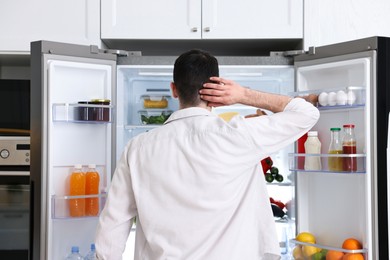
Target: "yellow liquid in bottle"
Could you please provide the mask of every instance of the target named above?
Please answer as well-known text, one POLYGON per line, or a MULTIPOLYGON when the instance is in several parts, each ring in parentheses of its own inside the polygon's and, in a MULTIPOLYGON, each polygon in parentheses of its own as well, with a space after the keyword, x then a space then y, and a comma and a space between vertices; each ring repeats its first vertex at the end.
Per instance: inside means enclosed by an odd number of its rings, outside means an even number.
MULTIPOLYGON (((328 157, 328 167, 329 171, 343 171, 343 157, 328 157)), ((327 153, 331 154, 343 154, 343 151, 341 150, 332 150, 327 153)))

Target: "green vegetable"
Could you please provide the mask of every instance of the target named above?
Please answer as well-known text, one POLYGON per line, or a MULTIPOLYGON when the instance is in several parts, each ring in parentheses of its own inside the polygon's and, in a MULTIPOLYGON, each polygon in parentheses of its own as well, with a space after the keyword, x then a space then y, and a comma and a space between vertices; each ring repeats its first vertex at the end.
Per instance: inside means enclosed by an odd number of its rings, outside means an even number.
POLYGON ((265 177, 266 181, 270 183, 273 182, 274 178, 275 177, 271 175, 273 174, 268 173, 264 175, 266 176, 265 177))
POLYGON ((279 182, 283 182, 283 178, 284 179, 282 175, 278 174, 275 176, 275 180, 279 182))
POLYGON ((163 114, 156 116, 149 116, 141 115, 141 120, 143 124, 162 124, 169 118, 170 114, 165 115, 163 114))
POLYGON ((271 167, 270 171, 271 173, 275 178, 276 174, 277 176, 279 172, 278 168, 277 168, 273 166, 274 167, 271 167))

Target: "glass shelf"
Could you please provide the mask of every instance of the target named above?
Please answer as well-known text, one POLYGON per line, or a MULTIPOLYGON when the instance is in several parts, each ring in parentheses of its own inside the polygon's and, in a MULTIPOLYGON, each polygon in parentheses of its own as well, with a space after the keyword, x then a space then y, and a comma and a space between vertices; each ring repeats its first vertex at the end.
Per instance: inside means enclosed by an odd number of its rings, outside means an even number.
POLYGON ((112 114, 111 116, 113 105, 93 105, 89 104, 69 103, 56 103, 52 105, 53 114, 52 115, 54 122, 67 122, 90 123, 111 123, 112 114))
POLYGON ((368 252, 368 250, 366 249, 353 250, 349 250, 337 247, 333 247, 320 244, 312 243, 301 242, 291 238, 290 243, 297 245, 308 246, 312 246, 323 249, 330 250, 338 251, 346 253, 360 253, 364 254, 368 252))
POLYGON ((289 158, 289 170, 291 171, 310 172, 314 172, 348 174, 366 174, 366 154, 317 154, 295 153, 288 154, 289 158), (339 170, 335 170, 329 169, 328 164, 328 160, 341 160, 341 166, 344 164, 356 165, 355 170, 349 170, 351 171, 341 169, 339 170), (321 169, 315 170, 304 170, 304 162, 308 157, 312 158, 316 158, 320 160, 322 165, 321 169))
POLYGON ((62 196, 52 195, 51 199, 52 213, 52 219, 68 219, 87 218, 99 217, 101 211, 104 207, 105 202, 107 195, 106 193, 103 193, 95 195, 73 196, 62 196), (70 208, 69 210, 70 205, 69 204, 71 200, 76 200, 76 199, 80 200, 93 199, 95 198, 98 200, 99 204, 99 208, 98 213, 96 216, 88 216, 74 217, 70 216, 70 208))

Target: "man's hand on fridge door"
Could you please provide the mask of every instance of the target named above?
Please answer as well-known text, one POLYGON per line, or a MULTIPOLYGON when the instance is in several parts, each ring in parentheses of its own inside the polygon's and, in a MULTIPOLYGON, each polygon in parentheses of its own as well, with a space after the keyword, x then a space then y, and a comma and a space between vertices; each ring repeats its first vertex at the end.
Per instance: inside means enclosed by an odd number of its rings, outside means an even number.
POLYGON ((318 100, 318 95, 314 94, 308 94, 310 95, 303 96, 299 96, 299 97, 304 99, 308 102, 309 102, 315 106, 317 106, 318 100))
POLYGON ((199 92, 201 99, 208 102, 208 107, 216 107, 228 105, 232 105, 237 103, 241 103, 247 89, 246 88, 231 80, 226 79, 218 77, 211 77, 210 82, 203 84, 203 88, 199 92))
POLYGON ((245 116, 245 118, 249 118, 256 117, 260 116, 267 115, 266 112, 262 111, 264 110, 258 109, 256 110, 256 114, 250 114, 245 116))

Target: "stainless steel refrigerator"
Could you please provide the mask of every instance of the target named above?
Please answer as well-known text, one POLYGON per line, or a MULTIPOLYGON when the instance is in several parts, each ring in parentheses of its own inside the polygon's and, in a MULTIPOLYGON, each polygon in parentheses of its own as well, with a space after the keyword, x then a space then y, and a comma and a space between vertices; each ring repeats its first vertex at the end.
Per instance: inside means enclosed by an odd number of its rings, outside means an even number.
MULTIPOLYGON (((288 56, 280 52, 261 57, 238 57, 230 56, 218 57, 220 64, 220 75, 255 89, 294 96, 352 90, 356 100, 350 104, 318 105, 322 116, 313 129, 318 131, 322 144, 321 155, 302 154, 298 151, 296 143, 275 154, 270 155, 284 178, 283 182, 272 182, 267 186, 270 196, 288 203, 289 207, 283 210, 283 216, 275 217, 283 258, 290 259, 294 246, 300 243, 294 240, 296 234, 305 230, 312 233, 317 237, 316 248, 343 250, 340 243, 347 237, 355 237, 362 242, 364 248, 357 252, 364 254, 366 259, 388 259, 387 178, 386 148, 387 144, 389 103, 390 95, 387 91, 390 83, 387 75, 390 47, 388 38, 374 37, 356 41, 311 49, 310 53, 288 56), (353 156, 359 164, 357 172, 347 171, 335 172, 327 169, 330 127, 339 127, 347 123, 356 125, 357 154, 353 156), (322 162, 322 169, 317 171, 306 171, 299 166, 299 161, 311 156, 319 157, 322 162)), ((102 209, 116 162, 128 140, 138 134, 160 125, 149 119, 168 115, 178 109, 178 101, 171 96, 169 89, 175 56, 143 56, 136 52, 101 50, 93 46, 84 46, 44 41, 31 43, 32 90, 31 125, 31 184, 33 209, 32 214, 33 234, 32 238, 31 259, 63 259, 74 245, 78 246, 84 255, 93 241, 98 216, 71 217, 69 213, 69 200, 82 198, 69 196, 69 176, 74 164, 96 164, 101 177, 99 194, 91 197, 97 198, 102 209), (167 105, 162 108, 145 107, 145 99, 167 100, 167 105), (103 113, 102 118, 95 114, 103 113)), ((214 113, 234 112, 244 115, 253 113, 256 108, 238 105, 214 109, 214 113)))

